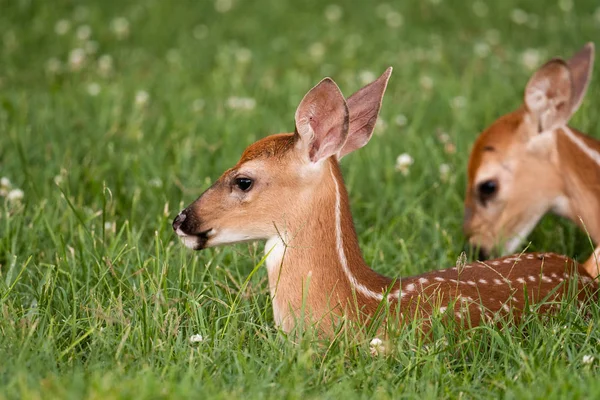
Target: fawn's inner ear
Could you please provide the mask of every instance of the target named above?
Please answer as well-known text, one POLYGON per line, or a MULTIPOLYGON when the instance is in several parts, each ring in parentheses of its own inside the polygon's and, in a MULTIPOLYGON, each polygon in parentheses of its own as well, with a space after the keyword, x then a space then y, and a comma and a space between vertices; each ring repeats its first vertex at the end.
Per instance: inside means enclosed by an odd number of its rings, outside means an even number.
POLYGON ((344 97, 338 87, 332 79, 325 78, 305 95, 297 109, 295 116, 296 126, 296 131, 300 138, 299 142, 306 149, 310 162, 316 162, 329 157, 339 151, 345 142, 348 133, 349 119, 348 107, 344 97))

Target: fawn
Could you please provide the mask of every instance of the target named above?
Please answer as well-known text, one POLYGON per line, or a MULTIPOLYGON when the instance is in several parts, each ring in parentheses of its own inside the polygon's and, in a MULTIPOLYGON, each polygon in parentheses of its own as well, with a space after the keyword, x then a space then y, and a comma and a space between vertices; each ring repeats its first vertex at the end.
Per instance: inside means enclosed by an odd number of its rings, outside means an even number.
MULTIPOLYGON (((495 251, 505 254, 514 252, 522 241, 533 229, 543 215, 550 211, 585 226, 596 246, 600 243, 600 142, 566 125, 580 106, 590 81, 594 57, 594 44, 588 43, 569 60, 552 59, 538 69, 526 85, 523 105, 516 110, 499 118, 478 137, 470 154, 464 214, 464 231, 472 245, 478 247, 483 258, 495 251)), ((599 276, 594 254, 584 265, 590 275, 595 277, 599 276)))
POLYGON ((333 80, 325 78, 305 95, 295 114, 295 132, 268 136, 249 146, 234 167, 228 170, 208 189, 173 220, 173 229, 188 248, 199 250, 214 246, 266 239, 266 264, 275 323, 286 332, 292 331, 298 318, 315 325, 326 335, 331 335, 339 322, 345 319, 363 324, 374 316, 381 303, 387 301, 400 318, 441 313, 454 320, 477 324, 483 319, 510 312, 520 313, 527 302, 562 298, 566 292, 560 286, 571 280, 580 289, 594 284, 582 268, 566 257, 550 254, 527 254, 426 273, 418 276, 393 280, 379 274, 368 267, 362 257, 338 160, 365 145, 371 137, 391 71, 390 67, 383 75, 346 100, 333 80))

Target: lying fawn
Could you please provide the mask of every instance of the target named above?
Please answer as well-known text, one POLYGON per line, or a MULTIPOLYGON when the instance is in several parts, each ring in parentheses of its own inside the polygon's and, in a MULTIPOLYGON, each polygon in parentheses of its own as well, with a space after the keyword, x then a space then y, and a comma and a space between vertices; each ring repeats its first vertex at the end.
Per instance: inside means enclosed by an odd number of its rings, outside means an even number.
POLYGON ((566 292, 556 288, 570 279, 581 289, 592 279, 569 258, 552 254, 529 254, 426 273, 418 276, 393 280, 379 274, 368 267, 362 257, 338 160, 347 154, 364 146, 371 137, 391 71, 390 67, 380 78, 363 88, 346 100, 332 79, 326 78, 305 95, 295 113, 296 133, 270 135, 249 146, 235 166, 227 171, 207 190, 175 218, 172 227, 187 247, 197 250, 219 245, 265 240, 266 265, 275 323, 286 332, 292 331, 297 318, 318 326, 321 332, 330 335, 340 318, 363 323, 373 316, 383 300, 401 316, 411 313, 427 316, 438 312, 456 320, 478 325, 481 319, 511 311, 518 314, 527 302, 536 302, 548 297, 556 300, 566 292))
MULTIPOLYGON (((472 245, 479 247, 483 257, 495 251, 505 254, 514 252, 522 241, 532 230, 544 214, 551 211, 585 227, 596 245, 600 244, 600 142, 568 126, 568 121, 580 106, 590 80, 594 56, 594 46, 589 42, 569 60, 552 59, 537 70, 526 85, 523 105, 515 111, 499 118, 478 137, 471 152, 468 167, 468 182, 465 201, 464 230, 472 245)), ((588 261, 585 265, 590 275, 595 277, 599 274, 594 262, 588 261)))

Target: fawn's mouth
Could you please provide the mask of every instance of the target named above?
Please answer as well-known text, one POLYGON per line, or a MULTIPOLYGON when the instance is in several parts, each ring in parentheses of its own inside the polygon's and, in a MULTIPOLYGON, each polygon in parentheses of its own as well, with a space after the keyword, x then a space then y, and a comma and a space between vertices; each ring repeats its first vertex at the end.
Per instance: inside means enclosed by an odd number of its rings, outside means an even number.
POLYGON ((180 227, 176 231, 176 233, 180 238, 186 247, 195 250, 201 250, 207 247, 207 243, 210 237, 214 235, 214 230, 211 228, 201 232, 193 234, 189 234, 182 231, 180 227))

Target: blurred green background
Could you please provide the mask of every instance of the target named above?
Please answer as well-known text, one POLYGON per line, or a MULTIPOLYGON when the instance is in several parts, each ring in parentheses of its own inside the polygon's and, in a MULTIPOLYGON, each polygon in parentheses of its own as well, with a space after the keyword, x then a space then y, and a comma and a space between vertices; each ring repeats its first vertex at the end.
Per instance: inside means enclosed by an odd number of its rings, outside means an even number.
MULTIPOLYGON (((431 354, 406 338, 398 344, 401 354, 384 360, 371 359, 361 343, 339 343, 325 354, 313 343, 294 345, 274 329, 263 269, 244 288, 243 282, 263 253, 261 244, 191 253, 180 246, 169 225, 175 215, 238 159, 245 146, 268 134, 293 130, 293 113, 302 96, 324 76, 332 76, 347 96, 379 75, 389 65, 394 67, 374 139, 365 148, 341 162, 365 258, 379 273, 409 275, 453 265, 464 245, 461 227, 467 153, 477 134, 499 116, 519 106, 527 79, 548 57, 569 55, 600 36, 600 6, 596 0, 483 1, 433 0, 395 2, 243 0, 189 1, 72 1, 0 0, 0 176, 5 177, 0 193, 0 397, 48 397, 157 398, 179 396, 282 398, 350 396, 365 397, 496 397, 538 398, 590 396, 599 388, 595 363, 582 365, 582 355, 600 356, 593 321, 573 320, 538 326, 539 341, 520 342, 511 332, 482 332, 494 344, 481 349, 458 336, 446 349, 431 354), (396 158, 405 152, 414 163, 401 172, 396 167, 396 158), (192 334, 203 334, 204 342, 189 344, 192 334)), ((591 250, 585 236, 570 224, 548 216, 530 237, 532 250, 552 250, 584 260, 591 250)), ((571 125, 598 138, 600 68, 596 66, 589 93, 571 125)))

